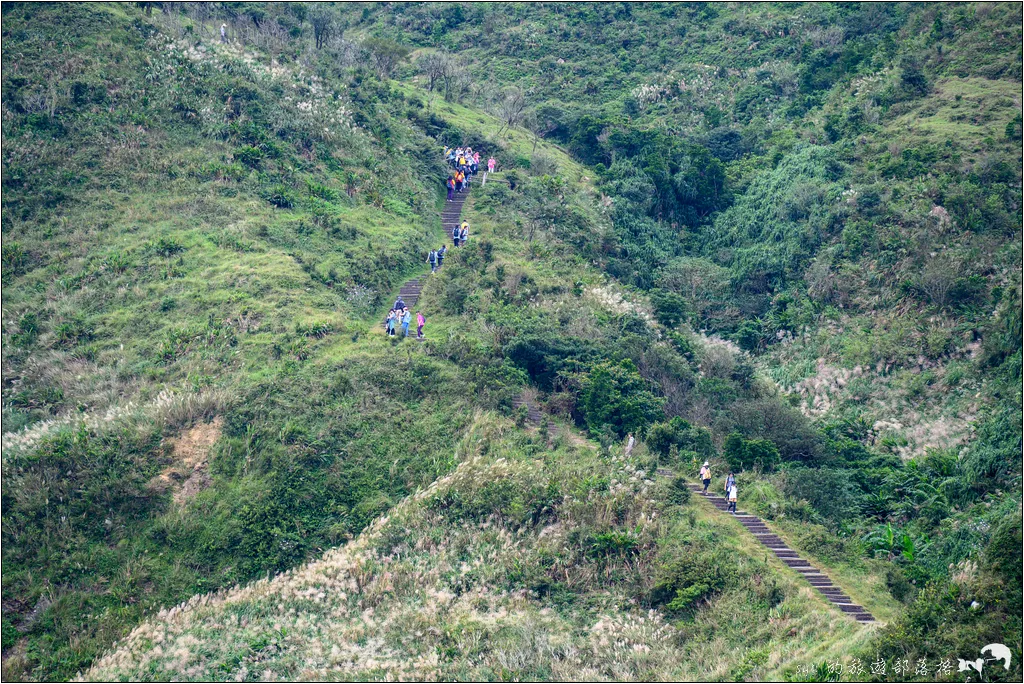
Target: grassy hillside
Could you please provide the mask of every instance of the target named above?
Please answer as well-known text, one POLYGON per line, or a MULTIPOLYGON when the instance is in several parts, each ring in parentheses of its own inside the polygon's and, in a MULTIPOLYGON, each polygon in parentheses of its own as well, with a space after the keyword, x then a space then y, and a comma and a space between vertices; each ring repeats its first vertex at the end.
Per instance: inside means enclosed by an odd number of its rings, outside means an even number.
POLYGON ((177 606, 134 632, 115 653, 97 662, 87 679, 232 679, 237 678, 406 679, 780 679, 816 658, 839 657, 843 649, 863 644, 871 632, 829 608, 774 560, 770 563, 719 515, 708 514, 699 506, 669 505, 671 483, 647 480, 642 460, 603 455, 586 446, 559 443, 552 449, 493 416, 479 416, 457 447, 458 467, 379 519, 356 540, 314 562, 274 578, 177 606), (715 585, 714 597, 678 627, 665 618, 688 612, 664 603, 664 594, 699 577, 715 585), (706 549, 696 556, 686 550, 690 545, 706 549))
POLYGON ((986 671, 987 678, 1019 678, 1021 541, 1020 30, 1019 9, 1009 5, 308 5, 130 4, 3 6, 3 645, 5 678, 434 678, 824 679, 835 661, 972 657, 982 643, 1008 643, 1015 669, 986 671), (501 168, 464 205, 472 237, 423 288, 427 341, 388 340, 377 324, 402 281, 426 272, 426 251, 442 243, 443 145, 465 142, 498 158, 501 168), (866 628, 838 614, 740 529, 655 470, 691 477, 703 460, 740 473, 740 499, 882 621, 866 628), (449 51, 461 69, 448 96, 428 84, 426 62, 449 51), (526 393, 561 429, 531 428, 512 400, 526 393), (526 117, 510 127, 502 103, 511 84, 526 88, 526 117), (630 459, 620 456, 628 433, 641 440, 630 459))

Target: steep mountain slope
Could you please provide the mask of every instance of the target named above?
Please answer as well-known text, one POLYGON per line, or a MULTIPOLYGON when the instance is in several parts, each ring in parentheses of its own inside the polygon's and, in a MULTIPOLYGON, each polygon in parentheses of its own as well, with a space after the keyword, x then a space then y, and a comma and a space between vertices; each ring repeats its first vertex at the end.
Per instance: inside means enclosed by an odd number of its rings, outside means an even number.
POLYGON ((167 3, 143 5, 4 5, 3 216, 3 638, 5 678, 207 678, 532 677, 824 679, 836 663, 975 657, 979 644, 1002 642, 1015 649, 1014 669, 986 671, 987 678, 1020 678, 1020 599, 1020 247, 1019 52, 985 47, 1012 43, 1013 6, 944 7, 900 6, 338 6, 167 3), (693 476, 702 461, 740 473, 740 501, 882 622, 868 627, 840 615, 744 532, 657 472, 693 476), (467 143, 498 158, 502 170, 474 188, 463 208, 472 238, 428 278, 425 252, 442 243, 442 145, 467 143), (424 282, 418 306, 428 317, 426 342, 385 339, 378 320, 403 281, 424 282), (443 98, 420 71, 440 40, 479 78, 476 87, 443 98), (487 85, 531 84, 532 131, 508 123, 487 85), (559 50, 576 53, 587 78, 550 78, 559 50), (525 38, 520 54, 500 56, 498 30, 525 38), (546 413, 540 430, 530 428, 522 397, 546 413), (661 38, 642 49, 625 34, 643 29, 661 38), (641 441, 622 459, 630 433, 641 441), (223 20, 231 42, 216 41, 223 20))

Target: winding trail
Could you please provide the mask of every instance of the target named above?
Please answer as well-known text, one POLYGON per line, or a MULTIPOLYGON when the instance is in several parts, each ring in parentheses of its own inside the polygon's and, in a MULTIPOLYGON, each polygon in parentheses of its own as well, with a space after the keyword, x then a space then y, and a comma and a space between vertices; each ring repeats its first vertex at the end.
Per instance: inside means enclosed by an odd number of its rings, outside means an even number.
MULTIPOLYGON (((771 531, 763 520, 757 516, 738 510, 734 517, 766 547, 770 550, 787 566, 798 573, 814 588, 840 610, 859 622, 868 623, 876 622, 874 616, 865 608, 857 604, 825 574, 788 546, 785 541, 771 531)), ((704 495, 702 486, 695 483, 685 483, 694 496, 704 499, 724 513, 728 511, 728 501, 723 497, 710 494, 704 495)), ((670 477, 675 474, 668 469, 659 468, 657 474, 670 477)))

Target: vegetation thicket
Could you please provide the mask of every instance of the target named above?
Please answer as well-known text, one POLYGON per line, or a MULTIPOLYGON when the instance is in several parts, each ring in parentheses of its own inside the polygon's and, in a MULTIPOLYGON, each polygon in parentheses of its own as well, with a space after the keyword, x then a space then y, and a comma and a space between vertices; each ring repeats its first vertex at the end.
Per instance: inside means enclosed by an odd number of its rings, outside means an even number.
POLYGON ((1021 7, 1009 4, 290 4, 168 3, 3 5, 3 645, 5 678, 62 679, 430 678, 827 679, 848 659, 928 662, 928 681, 941 658, 977 658, 982 644, 1007 643, 1013 667, 985 667, 986 679, 1013 681, 1021 676, 1021 7), (426 253, 444 243, 444 146, 466 144, 498 160, 499 171, 473 186, 462 211, 472 235, 425 284, 417 305, 427 317, 426 341, 385 338, 378 323, 402 282, 426 272, 426 253), (883 623, 864 627, 843 616, 684 486, 706 459, 717 477, 739 473, 740 507, 756 513, 883 623), (526 395, 546 416, 535 432, 515 404, 526 395))

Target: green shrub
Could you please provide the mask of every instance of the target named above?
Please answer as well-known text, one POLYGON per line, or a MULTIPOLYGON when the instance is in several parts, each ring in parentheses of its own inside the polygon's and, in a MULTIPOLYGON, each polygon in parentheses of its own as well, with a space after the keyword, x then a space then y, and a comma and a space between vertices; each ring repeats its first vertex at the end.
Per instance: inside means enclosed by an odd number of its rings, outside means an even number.
POLYGON ((19 242, 15 241, 5 241, 2 247, 2 257, 3 273, 5 278, 23 273, 29 263, 29 254, 19 242))
POLYGON ((685 547, 673 555, 660 561, 655 570, 655 579, 650 596, 651 604, 663 607, 669 614, 682 615, 691 614, 702 603, 738 583, 739 577, 735 560, 728 551, 718 548, 708 551, 700 551, 691 547, 685 547))
POLYGON ((652 290, 651 295, 651 300, 655 308, 655 315, 659 323, 669 328, 674 328, 688 316, 688 308, 684 298, 670 291, 660 290, 652 290))
POLYGON ((696 452, 701 458, 710 458, 716 454, 710 431, 702 426, 694 426, 680 417, 676 416, 666 422, 657 423, 651 426, 646 436, 645 441, 651 450, 663 457, 668 457, 673 446, 679 451, 687 451, 696 452))
POLYGON ((165 257, 169 257, 185 250, 185 247, 174 239, 170 238, 161 237, 155 244, 153 248, 156 253, 165 257))
POLYGON ((793 468, 784 472, 781 481, 781 490, 787 496, 798 501, 805 500, 822 516, 836 523, 847 519, 858 510, 860 501, 858 489, 851 483, 848 471, 826 468, 793 468))
POLYGON ((259 168, 264 157, 264 152, 257 147, 251 146, 243 146, 236 149, 233 153, 234 158, 248 168, 257 169, 259 168))
POLYGON ((654 395, 648 388, 647 383, 640 375, 632 361, 624 360, 618 363, 604 362, 592 366, 582 379, 580 408, 589 429, 597 433, 608 428, 621 439, 631 432, 641 436, 650 424, 663 416, 664 399, 654 395))
POLYGON ((691 494, 691 490, 687 485, 688 481, 685 476, 678 476, 673 478, 669 486, 667 498, 668 502, 675 505, 684 505, 690 502, 691 494))
POLYGON ((300 323, 296 324, 296 333, 302 336, 307 337, 323 338, 329 335, 333 332, 333 327, 330 323, 323 321, 318 321, 304 324, 300 323))
POLYGON ((766 472, 774 470, 780 460, 778 448, 769 440, 763 439, 746 440, 739 433, 731 433, 723 443, 723 454, 732 470, 736 472, 755 468, 766 472))
POLYGON ((276 185, 263 196, 267 202, 276 207, 288 209, 294 207, 297 199, 293 190, 283 185, 276 185))
POLYGON ((40 331, 40 321, 37 313, 32 311, 23 313, 18 322, 18 332, 12 336, 12 342, 22 346, 30 346, 36 339, 40 331))

